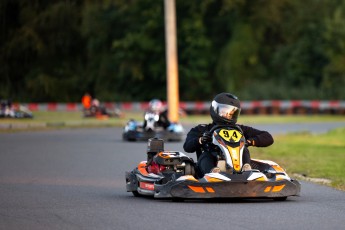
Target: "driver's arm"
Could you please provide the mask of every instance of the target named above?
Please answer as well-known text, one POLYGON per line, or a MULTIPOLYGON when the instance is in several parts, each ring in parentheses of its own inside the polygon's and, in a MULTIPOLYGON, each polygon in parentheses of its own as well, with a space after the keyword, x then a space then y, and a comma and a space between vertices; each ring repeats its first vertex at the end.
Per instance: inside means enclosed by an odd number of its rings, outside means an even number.
POLYGON ((256 129, 249 126, 240 125, 240 126, 244 133, 245 138, 250 141, 251 141, 251 145, 258 147, 266 147, 272 145, 274 142, 274 140, 272 136, 269 132, 256 129))
POLYGON ((199 139, 206 130, 207 132, 207 125, 198 125, 190 130, 187 135, 184 145, 183 144, 184 151, 191 153, 193 152, 200 151, 202 145, 200 144, 199 139))

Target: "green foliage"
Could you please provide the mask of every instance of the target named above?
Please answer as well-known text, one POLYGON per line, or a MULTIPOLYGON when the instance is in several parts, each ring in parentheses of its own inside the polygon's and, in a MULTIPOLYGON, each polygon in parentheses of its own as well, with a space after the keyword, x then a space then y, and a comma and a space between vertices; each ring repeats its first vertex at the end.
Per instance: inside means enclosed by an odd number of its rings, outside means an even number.
POLYGON ((1 70, 0 81, 5 83, 3 87, 7 93, 0 96, 7 97, 22 101, 36 101, 63 100, 61 101, 75 100, 70 92, 74 90, 80 92, 76 86, 76 82, 80 81, 81 69, 80 63, 82 62, 83 54, 77 47, 83 44, 81 40, 78 24, 80 17, 78 14, 78 8, 77 1, 59 2, 53 4, 49 4, 38 1, 33 4, 27 4, 20 1, 3 1, 1 7, 2 13, 6 12, 3 18, 7 21, 15 20, 15 26, 10 27, 4 26, 4 35, 7 37, 1 47, 2 54, 0 60, 1 70), (7 13, 7 8, 16 8, 15 13, 7 13))
POLYGON ((124 3, 120 1, 114 1, 110 3, 107 0, 102 3, 98 2, 91 5, 86 5, 85 8, 83 31, 84 36, 87 41, 88 64, 87 79, 90 79, 90 91, 95 95, 103 100, 139 100, 136 98, 141 98, 141 100, 148 100, 155 96, 161 98, 165 97, 165 64, 164 41, 164 26, 163 3, 156 1, 134 1, 130 3, 124 3), (151 87, 159 85, 163 87, 151 87))
MULTIPOLYGON (((29 3, 17 0, 2 0, 0 6, 0 98, 11 98, 18 101, 78 101, 86 90, 103 101, 142 101, 154 98, 166 99, 166 76, 164 12, 164 1, 150 0, 87 0, 47 1, 37 0, 29 3)), ((180 99, 185 101, 196 100, 208 100, 221 91, 230 91, 238 95, 243 100, 272 99, 314 99, 337 100, 345 98, 345 92, 342 87, 345 83, 345 3, 340 0, 330 1, 300 0, 214 0, 194 1, 176 0, 177 36, 179 71, 180 99)))
POLYGON ((205 98, 205 95, 211 95, 213 83, 209 79, 212 77, 209 71, 211 67, 212 59, 210 55, 212 45, 206 33, 207 29, 203 21, 203 15, 207 7, 208 3, 206 0, 203 5, 195 1, 177 1, 177 19, 179 62, 179 74, 181 90, 180 91, 180 96, 186 100, 200 100, 205 98), (200 94, 201 88, 202 90, 202 94, 200 94))

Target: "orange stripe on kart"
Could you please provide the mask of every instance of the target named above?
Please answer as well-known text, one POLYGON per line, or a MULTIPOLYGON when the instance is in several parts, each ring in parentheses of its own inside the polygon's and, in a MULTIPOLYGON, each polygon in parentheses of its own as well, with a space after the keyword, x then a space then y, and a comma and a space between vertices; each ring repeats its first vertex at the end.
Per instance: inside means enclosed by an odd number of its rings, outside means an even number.
POLYGON ((281 184, 283 185, 275 186, 271 187, 273 186, 267 186, 264 191, 265 192, 271 192, 269 191, 276 192, 280 192, 285 186, 285 184, 281 184))
POLYGON ((188 185, 189 188, 193 191, 197 193, 205 193, 205 191, 203 187, 196 186, 192 186, 188 185))
POLYGON ((216 178, 211 177, 206 175, 206 176, 203 177, 209 182, 222 182, 223 180, 216 178))
POLYGON ((211 193, 215 193, 215 190, 211 187, 207 187, 204 189, 203 187, 195 186, 188 185, 188 187, 192 190, 197 193, 204 193, 208 192, 211 193), (206 188, 206 192, 205 190, 206 188))
POLYGON ((163 158, 168 159, 166 158, 170 158, 170 155, 166 154, 163 152, 159 152, 159 154, 158 155, 163 158))
POLYGON ((146 165, 147 167, 146 161, 141 161, 138 165, 138 169, 141 174, 145 176, 146 176, 150 173, 147 172, 146 165))
POLYGON ((210 193, 215 193, 214 189, 210 187, 206 187, 206 190, 210 193))
POLYGON ((265 192, 270 192, 272 188, 272 186, 267 186, 264 191, 265 192))
POLYGON ((278 192, 282 190, 285 186, 285 184, 278 186, 274 186, 274 187, 272 191, 273 192, 278 192))
POLYGON ((272 165, 273 168, 278 172, 285 172, 283 168, 277 165, 272 165))

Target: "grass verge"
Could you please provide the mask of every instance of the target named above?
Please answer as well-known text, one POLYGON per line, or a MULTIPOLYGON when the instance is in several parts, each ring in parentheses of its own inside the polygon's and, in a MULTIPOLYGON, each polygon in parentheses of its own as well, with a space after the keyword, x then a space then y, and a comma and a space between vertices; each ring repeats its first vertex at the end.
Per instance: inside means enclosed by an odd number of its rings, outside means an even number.
MULTIPOLYGON (((345 158, 345 128, 339 128, 323 134, 314 135, 308 132, 298 133, 292 133, 284 135, 275 136, 275 143, 271 146, 267 148, 251 148, 251 158, 268 159, 275 161, 284 168, 285 168, 289 175, 297 174, 303 176, 304 178, 319 178, 328 179, 332 187, 345 191, 345 178, 344 174, 345 158)), ((322 183, 326 180, 318 180, 322 183)))

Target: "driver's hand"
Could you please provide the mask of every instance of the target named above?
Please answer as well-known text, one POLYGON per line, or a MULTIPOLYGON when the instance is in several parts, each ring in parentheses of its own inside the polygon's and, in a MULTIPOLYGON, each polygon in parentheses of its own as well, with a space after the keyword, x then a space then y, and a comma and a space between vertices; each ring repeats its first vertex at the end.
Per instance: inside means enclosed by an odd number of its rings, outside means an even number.
POLYGON ((202 134, 204 135, 199 138, 199 143, 202 145, 206 145, 204 144, 211 143, 212 141, 212 134, 210 132, 206 132, 202 134))
POLYGON ((246 146, 255 146, 255 140, 253 139, 247 139, 246 142, 246 146))

